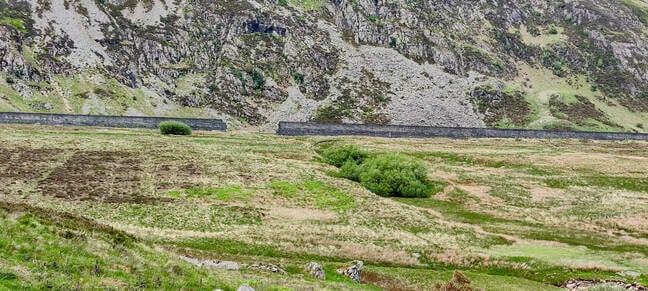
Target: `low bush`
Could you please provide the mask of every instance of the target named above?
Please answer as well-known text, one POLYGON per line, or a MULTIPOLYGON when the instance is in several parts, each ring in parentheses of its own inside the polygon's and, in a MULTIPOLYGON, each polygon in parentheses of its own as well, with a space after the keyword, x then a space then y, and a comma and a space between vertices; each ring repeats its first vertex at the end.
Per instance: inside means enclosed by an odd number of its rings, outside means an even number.
POLYGON ((430 197, 431 186, 427 178, 428 168, 424 163, 398 154, 392 154, 368 159, 362 166, 359 176, 360 183, 369 190, 381 196, 408 197, 430 197))
POLYGON ((349 161, 356 164, 356 165, 360 165, 363 161, 369 157, 369 153, 363 150, 358 149, 356 146, 350 145, 351 146, 333 148, 326 150, 322 153, 323 161, 328 164, 332 165, 339 168, 349 161))
POLYGON ((360 175, 363 171, 363 167, 359 164, 355 162, 352 160, 348 160, 340 167, 338 175, 340 177, 359 182, 360 180, 360 175))
POLYGON ((393 154, 377 156, 371 156, 368 152, 361 150, 354 146, 347 146, 345 147, 331 148, 322 153, 323 161, 339 168, 338 177, 346 178, 355 181, 360 182, 362 186, 374 193, 381 196, 402 197, 428 197, 432 194, 433 185, 427 178, 428 167, 422 162, 400 154, 393 154))
POLYGON ((186 124, 178 121, 163 121, 158 126, 162 134, 171 135, 191 135, 192 131, 190 127, 186 124))

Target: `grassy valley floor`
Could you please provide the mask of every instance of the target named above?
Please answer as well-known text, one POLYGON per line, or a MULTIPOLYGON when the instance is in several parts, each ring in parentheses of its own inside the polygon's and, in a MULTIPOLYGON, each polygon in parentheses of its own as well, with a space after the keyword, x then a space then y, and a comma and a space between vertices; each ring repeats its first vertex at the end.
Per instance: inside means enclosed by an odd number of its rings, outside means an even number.
POLYGON ((571 278, 602 278, 648 285, 648 142, 607 142, 568 140, 512 140, 388 139, 360 137, 282 137, 271 134, 239 132, 217 133, 198 132, 188 137, 169 137, 152 130, 82 128, 0 125, 0 257, 0 289, 66 289, 95 287, 113 289, 233 289, 245 283, 259 290, 350 289, 424 290, 451 279, 456 269, 471 279, 472 288, 491 290, 553 290, 571 278), (431 169, 429 177, 444 189, 430 198, 385 198, 374 195, 355 182, 334 177, 335 168, 318 161, 317 150, 323 146, 352 144, 374 153, 401 153, 425 161, 431 169), (365 267, 360 285, 334 272, 354 260, 363 260, 365 267), (193 265, 180 257, 239 262, 240 270, 223 270, 193 265), (323 265, 327 280, 313 279, 301 267, 313 260, 323 265), (259 264, 274 265, 286 271, 285 275, 264 270, 259 264))

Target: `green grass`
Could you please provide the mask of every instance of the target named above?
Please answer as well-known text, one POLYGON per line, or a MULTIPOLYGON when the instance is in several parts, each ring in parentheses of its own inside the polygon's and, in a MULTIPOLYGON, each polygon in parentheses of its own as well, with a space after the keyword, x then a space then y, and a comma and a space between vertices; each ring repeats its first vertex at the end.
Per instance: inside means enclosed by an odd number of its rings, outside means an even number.
MULTIPOLYGON (((451 266, 434 269, 387 268, 370 266, 366 268, 366 272, 374 272, 391 276, 408 284, 417 289, 424 289, 428 286, 432 286, 437 283, 447 282, 452 278, 454 269, 451 266)), ((559 288, 527 279, 503 275, 487 274, 477 271, 461 270, 463 274, 470 278, 472 286, 479 286, 478 288, 486 290, 531 290, 559 290, 559 288)))
POLYGON ((581 246, 550 246, 534 244, 524 245, 495 246, 485 251, 488 255, 500 257, 526 257, 543 261, 544 264, 551 264, 562 265, 568 267, 580 264, 599 266, 603 268, 624 269, 634 269, 635 271, 646 272, 648 267, 644 266, 628 266, 624 263, 626 259, 620 258, 616 252, 608 252, 592 250, 581 246))
POLYGON ((486 157, 477 157, 468 155, 449 152, 410 152, 409 155, 434 163, 440 160, 446 163, 457 165, 462 165, 479 166, 491 168, 506 168, 523 170, 532 175, 543 176, 561 174, 561 170, 548 167, 541 167, 533 165, 500 160, 486 157))
POLYGON ((509 184, 500 184, 495 186, 489 191, 489 195, 493 197, 498 197, 505 201, 507 204, 522 207, 531 206, 531 193, 521 187, 517 186, 513 186, 509 184))
POLYGON ((480 198, 460 189, 456 188, 453 189, 447 194, 448 196, 452 202, 464 203, 468 201, 473 201, 476 203, 482 202, 480 198))
POLYGON ((289 198, 295 197, 299 192, 300 190, 300 185, 295 184, 293 183, 282 181, 274 181, 268 186, 273 190, 273 194, 283 196, 289 198))
POLYGON ((0 288, 59 289, 71 289, 104 286, 104 288, 134 288, 143 287, 147 289, 182 289, 221 288, 232 289, 229 285, 185 263, 175 262, 166 254, 158 253, 145 244, 137 243, 126 245, 113 243, 110 233, 98 232, 92 229, 71 229, 51 222, 28 213, 16 219, 6 217, 4 211, 0 223, 4 235, 0 237, 0 264, 5 268, 16 268, 20 273, 1 271, 0 276, 0 288))
POLYGON ((489 215, 476 212, 467 209, 462 203, 440 200, 432 198, 394 198, 396 201, 407 204, 421 207, 433 209, 452 219, 460 222, 480 225, 493 224, 509 224, 527 226, 535 225, 535 224, 523 221, 511 219, 506 219, 495 217, 489 215))
POLYGON ((494 217, 489 215, 468 210, 460 203, 429 198, 412 199, 394 198, 394 200, 411 205, 433 209, 443 214, 444 216, 453 220, 476 225, 480 225, 485 229, 493 232, 519 236, 530 239, 548 241, 555 241, 576 246, 583 246, 589 249, 602 251, 607 250, 621 252, 638 252, 648 255, 648 247, 623 243, 616 238, 606 235, 590 232, 575 230, 569 230, 542 224, 519 220, 494 217))
POLYGON ((337 273, 335 267, 331 266, 324 266, 324 272, 327 280, 333 282, 342 283, 354 289, 369 290, 381 290, 381 289, 373 286, 360 284, 355 282, 344 276, 337 273))
POLYGON ((609 176, 580 176, 582 177, 568 178, 550 178, 545 180, 546 185, 553 188, 567 189, 572 186, 591 186, 605 188, 609 188, 641 192, 648 192, 648 178, 617 177, 609 176))
POLYGON ((288 0, 289 3, 293 6, 299 7, 305 10, 317 10, 321 8, 325 5, 325 2, 324 2, 320 0, 288 0))
POLYGON ((313 180, 307 180, 302 183, 293 183, 282 181, 272 181, 268 187, 273 190, 273 195, 284 196, 282 197, 290 198, 301 206, 311 205, 319 209, 339 211, 346 211, 355 208, 357 204, 354 197, 336 188, 321 181, 313 180))
POLYGON ((3 17, 1 18, 0 19, 0 25, 6 25, 14 28, 19 31, 26 34, 27 30, 23 20, 19 18, 3 17))
POLYGON ((522 235, 523 237, 536 240, 552 241, 559 242, 575 246, 583 246, 589 248, 587 249, 602 251, 615 251, 621 253, 627 252, 634 253, 639 253, 644 255, 648 255, 648 247, 641 245, 629 244, 614 236, 579 230, 572 230, 556 227, 543 227, 545 228, 530 230, 522 235))
MULTIPOLYGON (((172 245, 217 253, 233 255, 243 255, 267 257, 300 258, 302 257, 300 254, 291 254, 287 252, 281 251, 277 248, 273 246, 261 245, 256 245, 244 242, 229 239, 209 238, 196 238, 194 239, 186 239, 178 241, 168 240, 162 240, 157 243, 172 245)), ((307 259, 316 258, 322 258, 317 256, 303 256, 307 259)))
POLYGON ((218 203, 208 203, 198 200, 193 202, 177 204, 172 207, 168 204, 151 205, 147 204, 105 204, 89 205, 78 210, 82 214, 95 219, 107 219, 128 225, 135 225, 146 228, 162 228, 180 230, 203 231, 212 231, 221 230, 233 225, 262 225, 262 213, 254 207, 233 205, 222 205, 218 203))
POLYGON ((331 186, 327 185, 320 181, 307 181, 304 185, 304 189, 308 192, 307 196, 314 198, 314 207, 322 209, 329 209, 337 211, 345 211, 354 208, 356 205, 355 198, 331 186))
POLYGON ((182 190, 173 190, 169 191, 168 196, 176 198, 187 198, 194 197, 211 198, 223 201, 231 202, 232 201, 250 201, 252 194, 249 190, 243 189, 243 187, 239 185, 233 185, 223 188, 193 188, 182 190))

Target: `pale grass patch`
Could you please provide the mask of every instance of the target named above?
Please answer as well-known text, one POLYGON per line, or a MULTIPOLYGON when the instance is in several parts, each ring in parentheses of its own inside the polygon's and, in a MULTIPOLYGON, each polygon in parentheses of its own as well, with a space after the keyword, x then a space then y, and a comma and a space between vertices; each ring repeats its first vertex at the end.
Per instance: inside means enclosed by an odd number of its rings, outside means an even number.
POLYGON ((585 270, 620 271, 625 269, 624 265, 617 261, 616 257, 607 253, 599 253, 588 250, 586 247, 549 245, 545 244, 517 244, 509 246, 498 246, 482 251, 494 258, 503 259, 507 257, 523 256, 537 259, 559 266, 569 267, 575 269, 585 270))
POLYGON ((448 249, 441 252, 434 253, 428 254, 428 258, 432 260, 449 264, 453 264, 462 266, 467 265, 471 265, 477 262, 483 263, 488 262, 491 260, 489 256, 484 254, 480 254, 474 255, 468 253, 467 251, 455 249, 448 249))
POLYGON ((112 288, 117 288, 119 289, 126 288, 130 285, 128 283, 110 278, 103 278, 99 280, 98 284, 101 286, 112 288))
POLYGON ((549 28, 541 28, 541 35, 535 36, 528 32, 526 25, 521 25, 519 30, 522 42, 528 45, 543 47, 553 44, 563 42, 568 40, 568 35, 563 34, 565 29, 561 27, 555 27, 557 34, 551 34, 548 32, 549 28))
MULTIPOLYGON (((11 266, 10 271, 16 275, 19 278, 23 280, 29 280, 32 276, 32 274, 28 268, 22 265, 15 265, 11 266)), ((0 259, 0 267, 8 266, 10 264, 4 263, 2 259, 0 259)))
POLYGON ((527 188, 532 195, 532 202, 543 202, 548 199, 564 199, 566 194, 564 189, 560 189, 552 188, 544 186, 536 185, 531 185, 527 188))
POLYGON ((645 215, 626 216, 610 219, 600 221, 607 224, 611 224, 627 229, 632 229, 632 230, 644 233, 648 233, 648 214, 643 214, 645 215))
POLYGON ((532 157, 530 161, 536 165, 557 167, 574 170, 578 169, 593 170, 611 175, 618 174, 629 174, 635 171, 641 171, 641 169, 648 169, 648 157, 640 157, 622 156, 611 153, 576 152, 574 153, 565 153, 557 155, 546 156, 540 155, 532 157))
POLYGON ((433 178, 440 178, 448 182, 456 181, 458 179, 458 175, 455 173, 450 172, 446 171, 436 170, 437 171, 433 171, 429 176, 433 178))
POLYGON ((498 197, 494 197, 489 194, 489 191, 491 191, 492 187, 486 185, 470 184, 456 184, 455 187, 472 195, 480 199, 482 204, 495 205, 499 206, 504 205, 504 200, 498 197))
POLYGON ((271 207, 269 213, 270 217, 282 219, 299 220, 316 220, 328 222, 334 222, 338 219, 336 215, 332 212, 309 208, 298 208, 276 207, 271 207))
POLYGON ((552 262, 552 263, 565 266, 573 269, 584 270, 605 271, 616 272, 620 272, 626 269, 622 267, 611 267, 607 265, 601 263, 584 260, 572 259, 561 260, 552 262))
POLYGON ((380 262, 392 262, 397 264, 412 265, 420 265, 419 261, 409 253, 401 250, 397 250, 390 248, 383 247, 372 245, 374 244, 348 242, 338 246, 337 250, 330 248, 320 254, 327 256, 342 256, 350 258, 358 258, 369 261, 380 262))

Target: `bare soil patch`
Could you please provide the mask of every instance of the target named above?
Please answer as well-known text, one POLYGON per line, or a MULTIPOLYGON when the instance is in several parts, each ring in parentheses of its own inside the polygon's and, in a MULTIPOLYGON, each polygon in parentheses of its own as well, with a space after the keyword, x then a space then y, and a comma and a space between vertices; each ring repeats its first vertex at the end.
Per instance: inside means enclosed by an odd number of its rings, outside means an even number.
POLYGON ((21 181, 27 181, 38 178, 45 174, 49 169, 48 164, 52 162, 52 159, 61 151, 56 149, 41 149, 19 148, 0 148, 0 174, 0 181, 4 182, 21 181))
POLYGON ((70 200, 93 201, 100 201, 112 203, 154 203, 157 199, 141 195, 141 182, 143 173, 141 160, 133 153, 118 151, 78 151, 61 166, 56 168, 47 178, 40 182, 40 187, 42 194, 70 200))
POLYGON ((155 171, 156 189, 159 190, 181 189, 198 188, 203 185, 199 181, 204 176, 202 164, 199 162, 185 163, 179 162, 179 164, 167 163, 156 165, 155 171))

